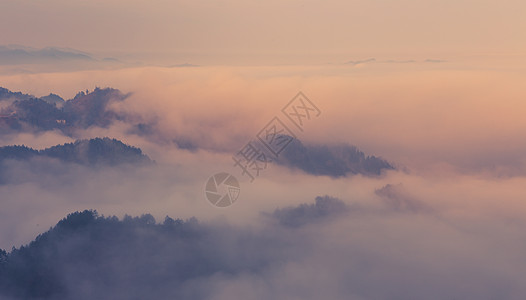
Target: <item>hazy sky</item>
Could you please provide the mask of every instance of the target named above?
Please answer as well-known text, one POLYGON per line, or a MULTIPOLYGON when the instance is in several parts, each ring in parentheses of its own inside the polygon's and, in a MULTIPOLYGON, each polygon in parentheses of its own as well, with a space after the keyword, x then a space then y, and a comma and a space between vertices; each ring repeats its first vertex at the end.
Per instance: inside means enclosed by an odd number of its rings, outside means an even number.
POLYGON ((217 63, 244 62, 248 63, 269 62, 281 63, 318 62, 334 59, 346 60, 374 55, 407 58, 426 58, 438 56, 492 54, 524 54, 526 47, 526 2, 518 0, 495 1, 483 0, 352 0, 348 1, 334 0, 319 1, 309 0, 224 0, 220 1, 172 0, 139 1, 135 0, 92 0, 88 1, 70 0, 1 0, 0 44, 18 44, 37 47, 53 46, 70 47, 92 52, 126 55, 149 54, 151 58, 191 59, 217 63))

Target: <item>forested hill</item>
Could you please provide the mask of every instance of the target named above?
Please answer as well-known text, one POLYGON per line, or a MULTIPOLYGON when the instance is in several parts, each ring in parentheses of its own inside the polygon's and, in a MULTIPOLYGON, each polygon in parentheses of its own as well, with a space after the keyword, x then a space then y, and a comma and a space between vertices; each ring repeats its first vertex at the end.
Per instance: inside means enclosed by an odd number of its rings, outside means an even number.
POLYGON ((115 139, 105 138, 95 138, 87 140, 78 140, 73 143, 68 143, 51 147, 41 150, 37 150, 24 146, 8 146, 0 147, 0 163, 6 160, 26 160, 38 157, 46 157, 58 159, 64 162, 76 163, 83 165, 109 165, 111 166, 123 164, 148 163, 152 162, 149 157, 142 153, 142 149, 127 145, 120 141, 115 139))
POLYGON ((113 121, 125 118, 109 108, 110 103, 124 100, 128 95, 122 94, 119 90, 110 88, 97 88, 92 91, 80 92, 72 99, 66 101, 57 95, 51 94, 40 98, 18 92, 12 92, 4 88, 0 88, 0 133, 25 132, 38 132, 52 130, 59 130, 68 135, 77 129, 84 129, 92 126, 101 127, 108 127, 113 121))

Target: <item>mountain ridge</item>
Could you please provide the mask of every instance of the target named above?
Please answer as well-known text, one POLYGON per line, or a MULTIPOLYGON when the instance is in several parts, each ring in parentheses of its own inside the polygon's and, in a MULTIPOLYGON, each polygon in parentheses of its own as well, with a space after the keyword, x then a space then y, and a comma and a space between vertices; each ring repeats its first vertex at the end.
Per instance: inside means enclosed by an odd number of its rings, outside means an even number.
POLYGON ((92 166, 106 165, 113 166, 124 164, 141 164, 153 162, 147 155, 143 154, 141 149, 126 144, 116 139, 105 138, 82 139, 74 142, 57 145, 40 150, 36 150, 24 145, 16 145, 0 147, 0 163, 6 160, 26 160, 39 157, 50 158, 54 158, 64 162, 92 166))
POLYGON ((122 101, 127 98, 130 94, 124 94, 117 89, 96 87, 93 91, 79 92, 73 99, 65 100, 57 95, 52 93, 41 98, 19 92, 11 92, 10 90, 0 87, 0 103, 7 103, 0 110, 0 132, 4 133, 21 132, 33 132, 46 131, 58 129, 67 135, 71 135, 75 129, 85 129, 92 126, 96 126, 106 128, 114 121, 125 118, 114 111, 108 108, 111 103, 122 101))

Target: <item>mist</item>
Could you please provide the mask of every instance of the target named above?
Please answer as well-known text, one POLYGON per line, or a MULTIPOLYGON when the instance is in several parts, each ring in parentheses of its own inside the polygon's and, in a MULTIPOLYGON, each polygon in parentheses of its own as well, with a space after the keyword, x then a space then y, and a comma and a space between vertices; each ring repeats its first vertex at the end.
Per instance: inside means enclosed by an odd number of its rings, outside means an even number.
MULTIPOLYGON (((1 146, 24 145, 39 149, 90 138, 111 137, 138 148, 155 163, 147 165, 92 166, 46 158, 2 161, 4 180, 0 186, 0 247, 13 255, 12 247, 34 247, 30 243, 68 214, 91 209, 108 220, 99 220, 102 227, 123 223, 123 240, 91 246, 97 260, 96 266, 79 273, 70 239, 90 240, 75 230, 63 239, 48 241, 59 248, 60 264, 52 267, 55 281, 65 294, 50 294, 50 299, 68 295, 75 298, 156 297, 179 297, 191 299, 266 298, 297 299, 384 299, 433 298, 522 299, 525 292, 522 277, 524 248, 523 235, 526 193, 524 132, 526 123, 522 117, 524 73, 505 68, 476 70, 459 63, 380 64, 378 59, 374 64, 252 67, 207 66, 187 68, 148 67, 85 71, 0 75, 3 87, 40 97, 53 93, 70 100, 80 91, 111 87, 128 96, 103 108, 119 116, 107 123, 95 123, 66 132, 60 130, 22 131, 2 135, 1 146), (232 157, 249 142, 257 139, 257 134, 274 116, 288 122, 281 110, 300 90, 320 109, 321 115, 306 122, 302 132, 289 125, 301 145, 299 149, 312 160, 297 160, 298 155, 280 156, 290 160, 271 162, 253 182, 235 166, 232 157), (232 173, 240 182, 239 198, 231 207, 216 208, 205 198, 206 179, 219 172, 232 173), (336 172, 353 145, 365 156, 374 156, 391 166, 376 172, 336 172), (165 216, 185 222, 195 216, 200 224, 184 243, 163 232, 165 216), (96 280, 97 266, 111 264, 106 270, 116 285, 110 286, 96 280), (138 216, 149 214, 141 225, 126 223, 126 215, 138 216), (169 268, 159 269, 166 262, 173 262, 172 268, 183 268, 176 277, 169 268), (179 256, 183 244, 198 252, 179 256), (155 278, 144 281, 144 274, 155 274, 155 278), (149 248, 149 240, 155 240, 158 247, 149 248), (135 261, 138 254, 145 255, 140 262, 135 261)), ((81 256, 80 266, 92 264, 94 258, 81 256)))

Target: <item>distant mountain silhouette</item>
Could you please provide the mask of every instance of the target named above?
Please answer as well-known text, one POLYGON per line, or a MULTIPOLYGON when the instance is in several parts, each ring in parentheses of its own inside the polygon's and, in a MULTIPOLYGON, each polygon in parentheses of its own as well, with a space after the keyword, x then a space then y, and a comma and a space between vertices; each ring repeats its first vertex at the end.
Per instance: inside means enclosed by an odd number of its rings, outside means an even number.
POLYGON ((12 92, 4 88, 0 88, 0 101, 9 104, 0 110, 0 132, 6 133, 24 131, 43 131, 59 129, 69 136, 76 129, 84 129, 91 126, 106 127, 110 125, 113 121, 122 119, 124 117, 107 108, 110 103, 123 100, 128 96, 115 89, 107 88, 97 88, 91 92, 85 91, 80 92, 72 99, 65 101, 58 95, 52 94, 39 98, 18 92, 12 92))
POLYGON ((55 94, 52 93, 47 96, 42 97, 39 99, 43 100, 48 103, 53 104, 60 108, 61 107, 65 104, 65 100, 61 97, 55 94))
POLYGON ((379 175, 385 170, 391 170, 395 168, 388 162, 375 156, 367 156, 355 146, 345 144, 337 145, 304 145, 299 139, 294 139, 284 150, 276 161, 279 164, 293 168, 297 168, 314 175, 326 175, 334 177, 339 177, 356 174, 360 174, 368 176, 374 176, 379 175))
POLYGON ((340 199, 328 196, 317 196, 314 204, 308 203, 304 203, 297 206, 293 206, 277 209, 272 214, 266 213, 262 215, 275 219, 281 225, 289 227, 299 227, 306 224, 314 223, 340 215, 350 210, 350 208, 342 201, 340 199))
POLYGON ((73 143, 68 143, 51 147, 41 150, 37 150, 24 146, 8 146, 0 147, 0 163, 6 160, 26 160, 39 157, 43 157, 54 158, 64 162, 81 164, 91 166, 104 165, 113 166, 123 164, 150 163, 150 158, 142 153, 141 149, 127 145, 116 139, 104 138, 95 138, 88 140, 79 140, 73 143))
MULTIPOLYGON (((96 88, 93 92, 81 91, 72 99, 64 101, 61 97, 53 94, 39 98, 18 92, 12 92, 6 89, 0 88, 0 103, 5 102, 9 104, 0 110, 0 133, 37 132, 52 130, 59 130, 67 136, 75 136, 76 131, 93 127, 108 127, 115 121, 127 122, 132 125, 128 133, 143 136, 148 139, 158 139, 162 142, 171 137, 162 137, 155 124, 141 123, 139 118, 111 110, 111 104, 124 100, 129 96, 116 89, 108 88, 96 88)), ((337 145, 303 144, 299 139, 294 139, 281 154, 276 162, 287 167, 300 169, 309 174, 339 177, 361 174, 367 176, 377 176, 386 170, 395 169, 390 163, 376 156, 367 156, 356 147, 346 144, 337 145)), ((201 147, 190 139, 178 137, 172 137, 172 142, 176 144, 179 148, 194 151, 201 147)))
POLYGON ((27 100, 31 98, 32 98, 32 96, 27 94, 24 94, 20 92, 12 92, 6 88, 0 87, 0 102, 4 101, 8 101, 12 102, 16 100, 27 100))
POLYGON ((29 47, 13 45, 3 46, 0 45, 0 65, 34 64, 43 63, 51 63, 59 61, 90 61, 94 60, 89 54, 79 51, 73 49, 50 47, 39 49, 29 47))

